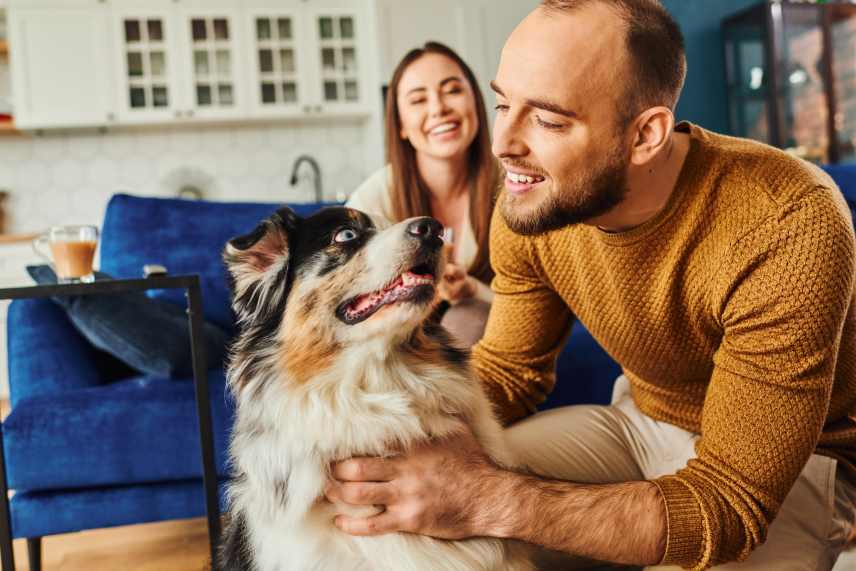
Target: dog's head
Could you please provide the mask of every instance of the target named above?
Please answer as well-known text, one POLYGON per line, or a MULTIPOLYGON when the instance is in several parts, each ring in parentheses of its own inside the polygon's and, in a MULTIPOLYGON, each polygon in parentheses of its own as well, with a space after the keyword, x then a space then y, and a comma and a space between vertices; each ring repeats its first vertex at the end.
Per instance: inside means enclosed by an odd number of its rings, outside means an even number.
POLYGON ((426 217, 410 219, 380 231, 364 213, 343 207, 326 208, 305 219, 298 216, 290 209, 282 208, 247 235, 233 239, 226 246, 224 256, 231 278, 233 304, 242 332, 282 343, 282 349, 292 369, 322 364, 326 355, 349 345, 377 340, 386 343, 405 338, 418 328, 433 308, 436 293, 435 284, 442 267, 442 227, 436 220, 426 217))

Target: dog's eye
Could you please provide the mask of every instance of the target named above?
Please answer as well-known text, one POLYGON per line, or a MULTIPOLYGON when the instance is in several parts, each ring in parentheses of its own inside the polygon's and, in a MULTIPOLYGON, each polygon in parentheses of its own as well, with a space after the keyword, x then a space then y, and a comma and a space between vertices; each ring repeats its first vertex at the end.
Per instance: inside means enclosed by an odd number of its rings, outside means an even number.
POLYGON ((333 241, 336 243, 343 243, 348 242, 354 240, 358 238, 358 234, 355 230, 348 228, 340 230, 334 235, 333 241))

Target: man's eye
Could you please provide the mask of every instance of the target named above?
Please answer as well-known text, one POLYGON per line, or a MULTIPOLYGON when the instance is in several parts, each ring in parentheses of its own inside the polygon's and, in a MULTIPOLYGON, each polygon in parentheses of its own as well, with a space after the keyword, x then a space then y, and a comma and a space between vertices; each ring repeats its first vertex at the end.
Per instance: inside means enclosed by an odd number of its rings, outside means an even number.
POLYGON ((536 116, 536 120, 539 125, 544 128, 550 130, 558 130, 563 129, 564 125, 553 123, 546 121, 542 120, 541 118, 536 116))
POLYGON ((350 228, 346 228, 339 231, 335 234, 333 239, 335 243, 343 243, 351 241, 357 239, 358 235, 356 231, 350 228))

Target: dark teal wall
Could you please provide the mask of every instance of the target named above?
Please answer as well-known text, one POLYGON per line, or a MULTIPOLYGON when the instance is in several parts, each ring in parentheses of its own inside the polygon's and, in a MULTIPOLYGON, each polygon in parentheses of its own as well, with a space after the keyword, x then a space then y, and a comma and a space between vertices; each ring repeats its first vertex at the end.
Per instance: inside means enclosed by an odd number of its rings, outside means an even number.
POLYGON ((758 4, 762 0, 661 0, 678 22, 685 36, 687 52, 688 70, 686 85, 676 113, 678 119, 691 121, 711 130, 724 133, 728 133, 727 109, 720 27, 722 19, 748 6, 758 4))

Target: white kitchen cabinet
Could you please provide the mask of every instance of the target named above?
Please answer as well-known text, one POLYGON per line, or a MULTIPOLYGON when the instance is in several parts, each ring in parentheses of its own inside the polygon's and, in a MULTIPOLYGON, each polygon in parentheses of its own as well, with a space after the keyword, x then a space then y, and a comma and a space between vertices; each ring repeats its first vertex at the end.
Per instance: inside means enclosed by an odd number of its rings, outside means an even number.
POLYGON ((368 114, 371 109, 370 97, 374 94, 367 78, 373 77, 372 40, 370 34, 371 2, 367 0, 249 0, 247 4, 245 29, 252 54, 250 61, 251 108, 254 116, 315 116, 351 114, 368 114))
POLYGON ((202 119, 230 119, 243 117, 245 110, 244 84, 240 79, 242 52, 237 33, 240 14, 235 3, 224 0, 115 0, 112 9, 114 25, 115 65, 119 72, 119 120, 123 123, 140 123, 202 119))
POLYGON ((10 51, 11 80, 16 126, 20 129, 106 125, 115 120, 114 93, 115 80, 109 45, 109 15, 104 5, 95 0, 66 0, 52 3, 35 0, 10 2, 7 14, 10 51))
POLYGON ((175 123, 292 117, 369 117, 379 109, 374 0, 10 0, 10 50, 12 59, 16 122, 22 129, 175 123))

